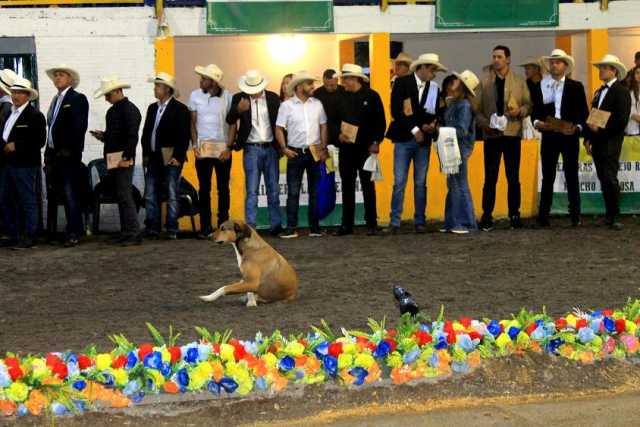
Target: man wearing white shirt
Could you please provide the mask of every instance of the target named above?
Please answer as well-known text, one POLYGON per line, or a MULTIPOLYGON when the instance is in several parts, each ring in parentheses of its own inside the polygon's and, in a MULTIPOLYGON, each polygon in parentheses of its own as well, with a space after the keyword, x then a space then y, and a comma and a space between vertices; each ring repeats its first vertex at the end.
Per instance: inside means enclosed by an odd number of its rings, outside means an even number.
POLYGON ((287 229, 280 237, 289 239, 298 237, 297 228, 298 221, 299 199, 303 175, 306 170, 308 187, 308 219, 310 230, 309 237, 319 237, 323 235, 319 225, 319 221, 317 209, 317 186, 320 176, 319 164, 314 158, 310 150, 311 145, 318 149, 319 161, 325 160, 327 156, 326 148, 328 135, 327 126, 327 118, 321 102, 311 96, 314 90, 313 83, 315 79, 306 72, 302 71, 293 76, 288 88, 294 96, 281 104, 276 123, 276 137, 282 151, 288 158, 287 165, 287 185, 288 189, 287 206, 287 229), (287 140, 283 133, 287 129, 287 140))

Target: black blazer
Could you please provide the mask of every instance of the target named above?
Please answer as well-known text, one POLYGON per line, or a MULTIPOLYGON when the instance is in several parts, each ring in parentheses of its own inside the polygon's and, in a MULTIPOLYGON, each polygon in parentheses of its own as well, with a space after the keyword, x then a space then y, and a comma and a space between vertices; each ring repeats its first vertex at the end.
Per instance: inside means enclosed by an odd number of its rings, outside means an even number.
MULTIPOLYGON (((190 113, 187 106, 174 98, 171 98, 161 118, 156 131, 156 149, 159 154, 162 148, 169 147, 173 147, 173 158, 180 162, 184 162, 189 145, 190 137, 190 113)), ((143 157, 149 157, 151 153, 151 138, 158 108, 157 102, 149 105, 146 115, 141 141, 143 153, 143 157)))
MULTIPOLYGON (((594 132, 587 127, 585 131, 585 139, 593 143, 605 143, 610 140, 618 142, 623 140, 631 109, 631 101, 630 92, 619 79, 609 88, 601 105, 600 110, 612 112, 605 128, 594 132)), ((592 103, 592 108, 597 108, 599 98, 600 88, 595 94, 592 103)))
MULTIPOLYGON (((69 88, 62 102, 55 121, 50 129, 53 140, 54 148, 52 149, 47 146, 45 153, 45 158, 63 158, 66 160, 81 161, 84 148, 85 136, 88 125, 88 121, 89 105, 87 99, 83 94, 76 92, 73 88, 69 88)), ((48 116, 50 120, 56 103, 52 103, 50 107, 48 116)))
MULTIPOLYGON (((394 83, 391 96, 391 109, 392 121, 387 132, 386 136, 394 142, 411 140, 414 137, 411 131, 416 126, 420 128, 422 125, 431 123, 439 117, 441 113, 441 108, 438 103, 436 107, 436 115, 426 113, 424 109, 420 104, 418 98, 419 92, 414 73, 409 74, 409 75, 397 78, 394 83), (404 99, 411 98, 412 110, 413 114, 409 116, 404 115, 404 99)), ((430 142, 433 135, 425 135, 425 141, 430 142)), ((425 86, 425 91, 429 88, 425 86)))
MULTIPOLYGON (((584 132, 587 127, 585 123, 589 115, 589 111, 584 88, 581 82, 565 77, 565 81, 562 95, 560 116, 562 120, 570 122, 577 126, 580 125, 584 132)), ((542 104, 542 96, 536 101, 534 101, 532 120, 545 121, 548 116, 555 117, 555 103, 542 104)), ((569 138, 577 140, 580 136, 578 131, 574 135, 568 136, 551 131, 542 131, 543 140, 545 135, 549 136, 569 138)))
MULTIPOLYGON (((237 108, 238 104, 242 98, 250 99, 249 95, 242 92, 233 95, 231 107, 227 115, 226 120, 229 125, 233 125, 240 121, 239 127, 236 138, 234 149, 239 150, 243 148, 251 132, 252 127, 251 118, 251 108, 242 114, 238 113, 237 108)), ((270 123, 274 140, 269 142, 278 150, 278 145, 275 139, 276 125, 275 125, 280 104, 280 98, 276 93, 269 91, 265 91, 267 105, 270 123)))
MULTIPOLYGON (((4 151, 4 148, 7 143, 15 143, 15 151, 11 153, 3 153, 6 164, 16 167, 39 167, 41 164, 41 150, 46 142, 46 121, 44 115, 30 104, 23 110, 15 123, 10 133, 7 141, 2 139, 2 132, 0 132, 0 150, 4 151)), ((7 115, 1 124, 3 132, 7 115)))

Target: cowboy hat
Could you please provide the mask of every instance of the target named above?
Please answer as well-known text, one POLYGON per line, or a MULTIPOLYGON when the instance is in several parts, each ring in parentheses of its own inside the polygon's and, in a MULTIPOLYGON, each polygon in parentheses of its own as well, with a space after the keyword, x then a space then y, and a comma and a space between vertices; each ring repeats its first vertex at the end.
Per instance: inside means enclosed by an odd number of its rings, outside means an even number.
POLYGON ((626 66, 623 64, 617 56, 610 54, 606 54, 600 61, 592 64, 593 66, 598 67, 605 65, 613 66, 618 72, 618 79, 624 78, 627 72, 626 66))
POLYGON ((159 72, 153 77, 148 80, 151 83, 155 83, 162 84, 172 89, 173 89, 174 96, 178 97, 178 90, 176 86, 175 77, 167 73, 163 72, 159 72))
POLYGON ((35 101, 38 97, 38 91, 32 88, 32 83, 28 80, 21 77, 16 77, 13 82, 9 89, 12 91, 28 92, 30 95, 30 101, 35 101))
POLYGON ((406 53, 404 52, 400 52, 393 61, 395 65, 395 63, 404 63, 410 66, 413 62, 413 58, 406 53))
POLYGON ((198 65, 193 70, 198 74, 202 76, 213 80, 217 83, 220 84, 223 77, 223 72, 216 64, 210 64, 203 67, 198 65))
POLYGON ((460 80, 473 96, 475 96, 475 89, 479 86, 480 82, 476 74, 469 70, 465 70, 461 73, 453 72, 453 75, 460 80))
POLYGON ((13 82, 18 76, 13 70, 9 69, 0 70, 0 89, 8 95, 10 95, 10 87, 13 83, 13 82))
POLYGON ((264 78, 258 70, 248 70, 239 80, 238 85, 241 91, 247 94, 252 95, 258 94, 266 88, 268 84, 268 80, 264 78))
POLYGON ((575 62, 573 57, 567 54, 564 50, 560 49, 554 49, 549 56, 544 56, 543 59, 545 61, 549 61, 553 59, 556 60, 562 60, 567 64, 568 68, 565 74, 570 74, 574 68, 575 62))
POLYGON ((119 78, 116 76, 106 77, 101 79, 101 87, 94 92, 94 97, 97 99, 103 96, 112 91, 119 89, 127 89, 131 87, 129 84, 119 81, 119 78))
POLYGON ((72 81, 71 86, 75 89, 79 85, 80 81, 80 77, 78 72, 74 69, 66 65, 62 64, 48 69, 45 72, 52 81, 54 78, 54 74, 57 72, 64 72, 71 76, 72 81))
POLYGON ((411 63, 410 68, 410 72, 415 72, 416 68, 420 65, 434 65, 438 67, 437 71, 447 72, 447 68, 439 62, 439 55, 434 53, 427 53, 419 56, 416 60, 411 63))
POLYGON ((292 78, 287 87, 287 90, 291 93, 293 93, 298 85, 306 81, 310 81, 314 82, 320 80, 313 76, 306 71, 300 71, 295 73, 292 78))
POLYGON ((369 82, 369 77, 364 73, 362 67, 354 64, 349 64, 345 63, 342 67, 340 75, 341 78, 348 77, 357 77, 362 78, 365 82, 369 82))
POLYGON ((519 64, 520 67, 533 66, 535 66, 542 70, 543 68, 542 58, 530 57, 528 57, 523 63, 519 64))

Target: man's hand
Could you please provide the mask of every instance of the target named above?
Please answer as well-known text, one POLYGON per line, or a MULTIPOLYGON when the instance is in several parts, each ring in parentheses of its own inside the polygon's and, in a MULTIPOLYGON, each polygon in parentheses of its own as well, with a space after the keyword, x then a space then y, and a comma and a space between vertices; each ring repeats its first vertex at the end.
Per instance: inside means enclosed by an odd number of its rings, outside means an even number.
POLYGON ((169 161, 168 165, 170 166, 179 167, 181 164, 177 159, 173 158, 169 161))
POLYGON ((543 121, 536 121, 536 122, 534 126, 537 130, 542 131, 546 131, 551 130, 551 125, 543 121))
POLYGON ((196 159, 200 159, 201 157, 201 155, 199 147, 195 146, 193 149, 196 159))
POLYGON ((640 122, 640 114, 635 114, 630 117, 637 122, 640 122))
POLYGON ((294 158, 298 156, 298 153, 295 151, 287 147, 285 147, 282 151, 285 156, 290 159, 294 158))
POLYGON ((372 154, 378 154, 380 150, 379 149, 379 145, 376 143, 374 143, 369 146, 369 153, 372 154))
POLYGON ((575 134, 577 130, 577 126, 573 125, 570 127, 566 128, 562 128, 560 132, 565 135, 570 136, 575 134))
POLYGON ((118 164, 118 168, 127 168, 133 165, 133 161, 131 160, 126 160, 122 159, 118 164))
POLYGON ((243 113, 249 110, 250 106, 250 101, 246 98, 241 98, 237 106, 237 109, 238 113, 243 113))
POLYGON ((342 143, 348 143, 350 142, 346 135, 342 133, 340 133, 338 137, 339 141, 342 143))
POLYGON ((15 143, 11 142, 5 145, 4 150, 5 153, 10 153, 15 152, 15 143))
POLYGON ((506 115, 510 118, 514 119, 518 119, 520 116, 521 111, 520 110, 519 108, 510 108, 506 111, 506 115))
POLYGON ((415 134, 414 136, 417 143, 419 144, 424 143, 425 137, 424 138, 424 133, 420 130, 418 130, 415 134))
POLYGON ((592 124, 588 124, 588 125, 592 132, 597 133, 600 131, 600 128, 592 124))
POLYGON ((320 151, 319 156, 319 162, 323 162, 327 160, 328 156, 329 157, 327 148, 325 147, 320 151))
POLYGON ((485 131, 486 135, 490 137, 497 137, 502 135, 502 132, 497 129, 491 128, 486 128, 485 131))
POLYGON ((228 148, 227 148, 223 151, 222 151, 219 157, 219 160, 223 162, 224 162, 230 159, 231 157, 231 150, 228 148))
POLYGON ((589 140, 585 140, 584 143, 583 143, 586 150, 587 154, 592 156, 592 145, 589 140))

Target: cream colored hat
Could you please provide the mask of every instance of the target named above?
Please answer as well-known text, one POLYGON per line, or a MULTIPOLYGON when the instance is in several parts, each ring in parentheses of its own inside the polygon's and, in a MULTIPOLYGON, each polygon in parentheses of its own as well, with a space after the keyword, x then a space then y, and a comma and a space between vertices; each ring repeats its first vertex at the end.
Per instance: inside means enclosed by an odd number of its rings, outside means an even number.
POLYGON ((158 72, 155 77, 149 79, 149 83, 157 83, 162 84, 171 88, 174 92, 174 96, 178 97, 179 95, 178 90, 176 86, 175 77, 167 73, 163 72, 158 72))
POLYGON ((618 73, 618 78, 620 79, 624 78, 627 72, 626 66, 623 64, 617 56, 611 54, 607 54, 598 62, 593 63, 594 66, 597 67, 604 65, 609 65, 617 69, 618 73))
POLYGON ((0 90, 10 96, 10 87, 18 76, 13 70, 9 69, 0 70, 0 90))
POLYGON ((252 95, 257 94, 263 91, 267 86, 269 82, 262 75, 259 70, 248 70, 239 80, 238 85, 241 91, 247 94, 252 95))
POLYGON ((457 77, 465 86, 470 92, 475 97, 475 89, 479 86, 480 82, 476 74, 469 70, 465 70, 461 73, 453 72, 453 75, 457 77))
POLYGON ((101 84, 99 89, 94 92, 94 97, 97 99, 103 96, 112 91, 119 89, 127 89, 131 87, 128 83, 121 82, 117 76, 108 76, 110 77, 105 77, 101 79, 101 84))
POLYGON ((558 60, 562 60, 566 62, 568 66, 568 70, 567 70, 566 74, 570 74, 573 71, 575 64, 574 58, 566 53, 563 49, 554 49, 551 53, 551 55, 543 57, 543 61, 549 61, 553 59, 558 60))
POLYGON ((62 64, 57 66, 50 68, 45 71, 49 78, 53 81, 55 72, 64 72, 70 75, 72 80, 71 86, 75 89, 79 85, 80 81, 80 76, 78 72, 74 69, 64 64, 62 64))
POLYGON ((419 56, 416 60, 411 63, 410 70, 411 72, 415 72, 416 68, 420 65, 435 65, 438 67, 438 71, 446 72, 447 68, 440 63, 439 55, 434 53, 427 53, 419 56))
POLYGON ((305 81, 320 81, 317 77, 312 76, 311 74, 306 71, 299 71, 293 75, 292 79, 288 85, 287 89, 290 93, 294 92, 296 86, 305 81))
POLYGON ((28 80, 21 77, 16 77, 13 82, 9 89, 12 91, 30 92, 30 101, 36 100, 38 97, 38 91, 32 88, 32 83, 28 80))
POLYGON ((542 71, 543 66, 541 58, 529 57, 522 63, 518 65, 521 67, 525 67, 531 65, 539 67, 542 71))
POLYGON ((358 77, 362 78, 365 82, 369 82, 369 77, 364 73, 362 67, 354 64, 344 64, 340 73, 340 77, 358 77))
POLYGON ((200 75, 211 79, 220 84, 223 78, 223 72, 216 64, 210 64, 205 66, 201 66, 197 65, 194 69, 196 73, 200 75))
POLYGON ((413 62, 413 58, 406 53, 401 51, 393 61, 395 65, 395 63, 404 63, 410 66, 413 62))

